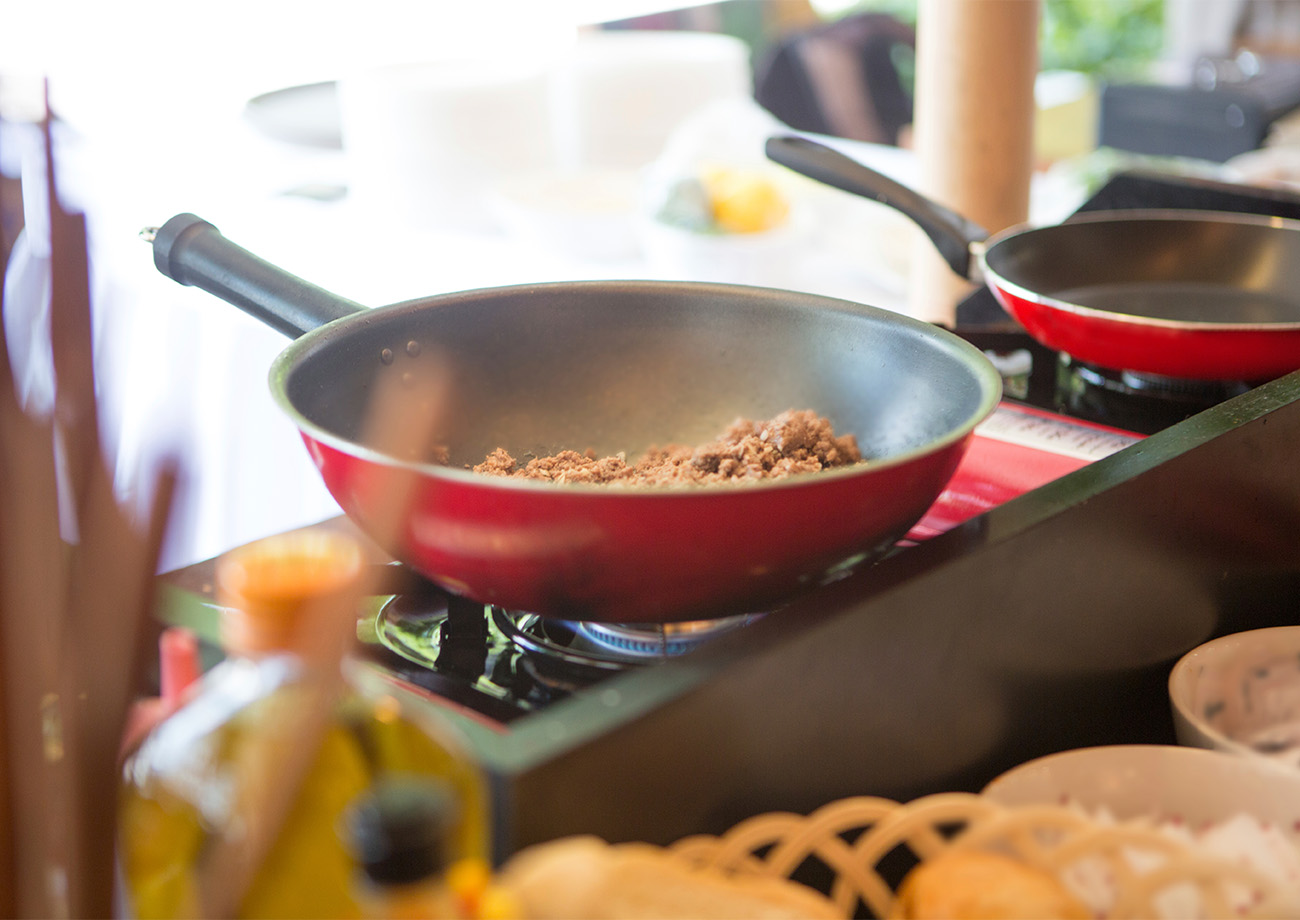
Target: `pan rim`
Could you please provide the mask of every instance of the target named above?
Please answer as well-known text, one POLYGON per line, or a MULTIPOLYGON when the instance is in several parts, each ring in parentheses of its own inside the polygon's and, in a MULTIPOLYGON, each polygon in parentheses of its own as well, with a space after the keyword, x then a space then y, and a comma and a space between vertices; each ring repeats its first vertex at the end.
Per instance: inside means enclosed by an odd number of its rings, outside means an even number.
POLYGON ((994 411, 1002 396, 1002 379, 996 368, 978 348, 947 329, 903 314, 866 304, 802 292, 734 284, 648 280, 592 280, 525 283, 419 297, 365 310, 317 327, 294 340, 275 357, 268 372, 268 382, 274 402, 302 435, 356 459, 450 483, 553 495, 674 497, 716 498, 722 494, 742 494, 811 487, 820 482, 869 475, 948 450, 965 439, 994 411), (982 391, 979 401, 961 424, 915 448, 862 463, 778 479, 710 484, 706 486, 639 486, 581 483, 562 483, 488 475, 461 468, 399 459, 369 446, 333 433, 309 419, 292 404, 288 394, 287 380, 301 353, 312 348, 318 339, 347 324, 361 324, 371 320, 377 311, 439 306, 473 297, 515 294, 537 289, 670 288, 684 292, 724 291, 769 297, 796 296, 818 312, 872 316, 911 327, 956 357, 965 352, 973 381, 982 391))
POLYGON ((1228 333, 1300 331, 1300 320, 1280 322, 1237 322, 1182 320, 1138 316, 1077 304, 1035 291, 1008 279, 989 265, 989 255, 999 245, 1021 236, 1038 232, 1049 232, 1055 228, 1090 223, 1133 223, 1142 222, 1217 223, 1277 228, 1300 233, 1300 220, 1275 216, 1208 210, 1178 209, 1114 209, 1078 213, 1059 223, 1036 226, 1019 225, 997 233, 983 243, 980 254, 981 269, 984 277, 994 288, 1009 291, 1019 299, 1063 313, 1101 321, 1145 328, 1228 333))

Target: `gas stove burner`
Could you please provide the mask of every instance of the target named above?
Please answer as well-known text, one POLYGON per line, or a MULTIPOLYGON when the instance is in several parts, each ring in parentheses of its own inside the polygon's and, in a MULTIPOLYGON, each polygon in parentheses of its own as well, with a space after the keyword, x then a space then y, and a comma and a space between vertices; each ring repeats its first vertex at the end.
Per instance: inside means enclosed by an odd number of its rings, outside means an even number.
POLYGON ((527 614, 517 614, 493 608, 491 614, 494 625, 524 653, 521 663, 533 677, 554 688, 572 690, 603 676, 683 654, 697 648, 709 639, 752 621, 756 616, 746 615, 708 620, 658 624, 615 624, 587 621, 563 621, 527 614))
POLYGON ((750 614, 719 619, 660 624, 612 624, 593 622, 577 623, 578 632, 592 643, 633 658, 663 658, 682 654, 696 648, 705 641, 752 621, 755 617, 750 614))
POLYGON ((503 610, 449 594, 427 583, 405 587, 382 605, 375 620, 375 636, 381 646, 417 667, 403 667, 401 678, 502 720, 539 707, 619 673, 687 653, 716 636, 749 623, 760 615, 746 615, 707 620, 661 624, 617 624, 561 620, 503 610))
POLYGON ((1120 371, 1119 380, 1129 392, 1155 395, 1172 400, 1180 400, 1192 403, 1215 404, 1250 389, 1248 384, 1228 381, 1194 380, 1130 371, 1120 371))
POLYGON ((1251 384, 1239 381, 1195 380, 1131 371, 1110 369, 1075 359, 1064 353, 1059 356, 1055 398, 1058 408, 1080 418, 1146 434, 1152 434, 1251 389, 1251 384))

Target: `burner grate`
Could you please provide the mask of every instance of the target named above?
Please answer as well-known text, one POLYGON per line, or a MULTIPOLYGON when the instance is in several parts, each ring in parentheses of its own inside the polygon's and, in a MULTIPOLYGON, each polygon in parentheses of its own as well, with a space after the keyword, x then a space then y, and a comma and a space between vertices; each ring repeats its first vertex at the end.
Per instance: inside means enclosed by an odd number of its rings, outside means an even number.
POLYGON ((1058 358, 1055 400, 1057 409, 1081 419, 1110 425, 1145 434, 1153 434, 1251 389, 1251 384, 1235 381, 1190 380, 1123 370, 1113 370, 1077 360, 1062 353, 1058 358))
POLYGON ((382 603, 375 620, 375 637, 379 646, 410 664, 399 676, 406 681, 431 690, 500 720, 540 708, 624 671, 689 653, 710 639, 743 626, 761 615, 743 615, 709 620, 661 624, 614 624, 550 619, 533 614, 511 612, 454 596, 426 583, 405 588, 382 603))

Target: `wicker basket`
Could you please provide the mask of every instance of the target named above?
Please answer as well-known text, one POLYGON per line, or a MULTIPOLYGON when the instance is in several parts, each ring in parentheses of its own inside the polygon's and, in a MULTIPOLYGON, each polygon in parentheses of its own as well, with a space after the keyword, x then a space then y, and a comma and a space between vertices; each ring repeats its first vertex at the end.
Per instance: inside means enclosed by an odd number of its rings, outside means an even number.
POLYGON ((790 878, 818 862, 834 876, 828 894, 842 916, 852 917, 864 910, 878 919, 895 915, 896 893, 881 870, 881 861, 904 846, 919 861, 951 848, 974 847, 1000 850, 1058 875, 1086 867, 1092 879, 1104 879, 1107 892, 1104 916, 1130 918, 1193 915, 1216 917, 1297 917, 1297 894, 1275 879, 1245 865, 1206 854, 1144 822, 1096 822, 1077 809, 1061 806, 1004 807, 983 796, 944 792, 902 804, 878 797, 854 797, 833 802, 806 816, 776 812, 748 818, 721 836, 700 835, 682 839, 668 849, 692 865, 726 873, 790 878), (1143 871, 1134 868, 1133 853, 1143 854, 1143 871))

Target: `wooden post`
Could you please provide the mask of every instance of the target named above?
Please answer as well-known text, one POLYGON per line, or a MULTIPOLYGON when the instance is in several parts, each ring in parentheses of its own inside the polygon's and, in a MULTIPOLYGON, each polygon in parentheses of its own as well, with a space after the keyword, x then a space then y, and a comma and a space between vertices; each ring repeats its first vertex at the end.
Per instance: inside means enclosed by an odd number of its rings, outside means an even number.
MULTIPOLYGON (((994 233, 1028 219, 1030 182, 1033 166, 1034 83, 1038 68, 1038 35, 1040 0, 919 0, 913 140, 919 164, 919 190, 994 233)), ((969 281, 956 277, 935 252, 932 244, 918 233, 912 263, 909 312, 921 319, 953 327, 957 302, 973 289, 969 281)))

